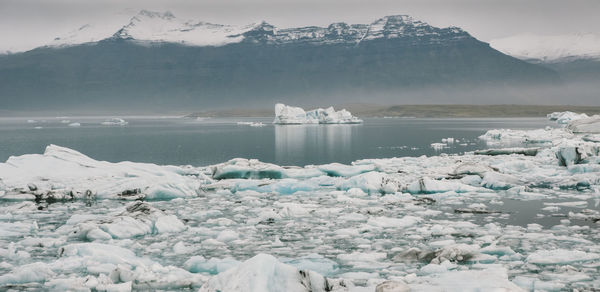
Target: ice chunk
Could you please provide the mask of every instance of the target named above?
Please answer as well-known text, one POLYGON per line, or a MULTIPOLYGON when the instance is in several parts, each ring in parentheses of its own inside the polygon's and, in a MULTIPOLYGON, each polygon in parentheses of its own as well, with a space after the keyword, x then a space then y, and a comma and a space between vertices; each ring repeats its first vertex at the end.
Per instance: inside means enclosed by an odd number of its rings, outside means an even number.
POLYGON ((265 178, 280 179, 286 177, 284 169, 277 165, 261 162, 255 159, 250 159, 236 158, 224 163, 212 166, 212 177, 215 179, 231 179, 235 178, 252 179, 260 179, 265 178))
POLYGON ((52 277, 55 276, 55 272, 52 271, 47 264, 39 262, 29 264, 18 267, 9 273, 5 273, 2 275, 0 275, 0 286, 14 285, 18 284, 22 284, 34 282, 43 282, 52 277))
POLYGON ((169 288, 171 289, 189 287, 204 280, 203 276, 190 273, 182 269, 172 266, 163 266, 147 258, 142 258, 138 257, 131 251, 127 249, 113 245, 94 243, 77 243, 64 246, 59 249, 59 259, 51 264, 53 271, 67 271, 78 268, 85 268, 90 273, 108 275, 115 284, 133 282, 133 288, 139 290, 152 290, 169 288))
POLYGON ((459 244, 451 244, 440 249, 435 252, 435 257, 430 262, 434 264, 439 264, 445 261, 465 262, 470 260, 479 254, 479 246, 475 245, 459 244))
POLYGON ((422 221, 422 218, 408 215, 401 218, 379 217, 373 217, 367 220, 367 224, 377 227, 388 228, 404 228, 412 226, 422 221))
POLYGON ((285 125, 292 124, 353 124, 362 123, 362 120, 355 117, 349 112, 347 110, 343 109, 339 111, 335 111, 333 107, 325 109, 320 108, 306 112, 303 108, 289 106, 279 103, 275 105, 275 118, 273 123, 285 125))
POLYGON ((450 270, 456 269, 457 265, 447 260, 444 261, 438 264, 429 264, 421 268, 420 271, 423 274, 437 274, 447 272, 450 270))
POLYGON ((509 281, 506 268, 492 267, 487 269, 480 270, 452 271, 425 277, 419 277, 413 283, 409 283, 412 291, 467 291, 471 292, 480 291, 524 291, 523 289, 509 281))
POLYGON ((556 249, 554 250, 538 250, 534 252, 527 257, 527 262, 540 265, 547 265, 558 264, 563 265, 596 260, 600 259, 600 254, 576 250, 556 249))
POLYGON ((600 116, 596 115, 589 118, 580 119, 569 122, 567 126, 567 129, 574 133, 600 133, 600 116))
POLYGON ((125 211, 119 215, 111 218, 97 218, 85 220, 85 219, 73 226, 65 225, 59 230, 65 230, 73 236, 90 240, 107 240, 113 238, 130 238, 148 234, 157 233, 180 232, 186 228, 184 224, 174 215, 167 215, 162 211, 153 207, 149 204, 141 201, 136 201, 126 207, 125 211))
POLYGON ((318 254, 313 253, 299 258, 289 260, 285 260, 284 263, 291 265, 301 270, 310 270, 326 276, 335 273, 339 269, 339 265, 336 262, 326 258, 318 254))
POLYGON ((212 258, 208 260, 201 256, 194 256, 188 260, 184 263, 184 267, 189 271, 193 273, 208 273, 214 275, 221 273, 230 269, 236 267, 242 263, 230 257, 225 258, 221 259, 216 258, 212 258))
POLYGON ((68 126, 71 127, 80 127, 81 125, 80 123, 76 122, 72 123, 69 123, 68 126))
POLYGON ((374 171, 376 166, 367 164, 368 165, 346 165, 338 163, 327 164, 318 166, 319 170, 330 176, 336 176, 349 177, 361 174, 362 173, 374 171))
POLYGON ((518 178, 511 175, 494 172, 487 172, 483 177, 480 184, 484 187, 490 189, 501 190, 505 190, 522 184, 518 178))
POLYGON ((463 163, 459 165, 458 165, 451 174, 452 175, 456 176, 473 175, 477 175, 481 177, 483 177, 484 176, 486 172, 493 171, 497 171, 497 169, 495 169, 487 165, 472 163, 463 163))
POLYGON ((237 267, 230 269, 215 276, 208 280, 199 290, 208 292, 221 291, 225 292, 232 291, 237 291, 241 292, 248 291, 274 292, 278 291, 301 292, 313 291, 318 292, 331 291, 333 287, 333 283, 316 272, 308 270, 299 270, 292 266, 279 262, 275 257, 265 254, 259 254, 254 257, 244 262, 237 267))
POLYGON ((338 188, 344 190, 348 190, 354 188, 358 188, 368 193, 379 193, 383 194, 388 193, 395 193, 399 188, 399 183, 392 177, 386 174, 379 172, 373 171, 354 176, 338 184, 338 188))
POLYGON ((376 286, 375 292, 410 292, 410 287, 405 283, 401 281, 386 281, 381 283, 376 286))
POLYGON ((410 184, 406 187, 406 191, 412 194, 426 194, 439 193, 453 191, 459 193, 470 192, 474 192, 480 190, 479 188, 464 184, 459 181, 438 180, 434 180, 428 177, 424 177, 410 184))
POLYGON ((152 164, 127 162, 113 163, 95 160, 76 151, 54 145, 49 145, 43 155, 35 154, 10 157, 6 163, 0 163, 0 176, 2 180, 0 187, 5 193, 0 193, 0 197, 4 197, 45 200, 100 199, 167 199, 196 196, 200 185, 209 178, 195 170, 183 167, 165 166, 160 166, 152 164))
POLYGON ((120 118, 111 118, 102 122, 101 125, 112 126, 124 126, 128 124, 128 122, 120 118))
POLYGON ((550 144, 554 141, 563 138, 572 138, 574 135, 562 129, 548 128, 543 129, 529 130, 496 129, 490 130, 478 138, 485 141, 488 145, 498 145, 531 144, 535 145, 542 144, 550 144))
POLYGON ((518 154, 528 156, 533 156, 537 155, 537 154, 540 149, 538 148, 503 148, 501 149, 496 149, 478 150, 474 151, 474 154, 479 155, 489 155, 493 156, 498 155, 505 155, 518 154))
POLYGON ((336 258, 344 263, 349 264, 364 262, 372 263, 380 261, 385 260, 387 256, 387 254, 383 252, 355 252, 348 254, 339 254, 336 258))
POLYGON ((588 158, 593 157, 598 157, 600 153, 600 146, 594 143, 569 143, 572 145, 564 145, 552 148, 556 150, 555 154, 558 160, 558 164, 562 166, 571 166, 575 164, 579 164, 585 162, 588 158))
POLYGON ((445 149, 443 148, 448 148, 448 145, 445 143, 431 143, 430 146, 432 148, 435 150, 439 151, 445 149))
POLYGON ((29 222, 0 222, 0 238, 10 237, 14 237, 26 235, 36 231, 38 228, 38 223, 34 220, 29 222))
POLYGON ((261 122, 237 122, 237 125, 245 125, 253 127, 263 127, 267 125, 261 122))

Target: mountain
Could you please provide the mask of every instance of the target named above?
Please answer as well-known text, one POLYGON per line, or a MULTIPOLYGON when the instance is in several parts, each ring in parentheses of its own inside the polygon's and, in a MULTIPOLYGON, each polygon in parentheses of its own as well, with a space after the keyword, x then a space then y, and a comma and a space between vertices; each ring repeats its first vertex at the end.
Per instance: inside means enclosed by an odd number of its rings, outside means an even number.
POLYGON ((155 12, 143 10, 136 15, 132 17, 128 23, 120 27, 116 32, 108 30, 109 25, 102 26, 87 24, 71 32, 64 36, 55 38, 48 46, 53 47, 71 46, 108 39, 134 40, 143 43, 176 43, 189 46, 221 46, 234 43, 247 42, 274 44, 303 43, 322 44, 358 44, 363 41, 385 38, 430 38, 430 42, 437 42, 446 41, 450 38, 458 39, 471 37, 459 28, 453 27, 442 29, 433 27, 421 21, 417 21, 406 15, 388 16, 381 18, 370 24, 359 24, 349 25, 345 23, 334 23, 326 27, 310 27, 279 29, 265 22, 251 24, 243 26, 233 26, 178 19, 170 12, 155 12))
POLYGON ((600 35, 591 34, 555 35, 543 35, 524 34, 492 40, 490 44, 492 47, 504 53, 521 59, 547 63, 571 61, 581 59, 600 59, 600 35))
POLYGON ((490 42, 491 46, 496 49, 507 54, 534 64, 539 64, 551 69, 557 71, 563 80, 569 83, 575 83, 579 86, 582 83, 593 83, 594 87, 600 80, 600 35, 586 33, 588 34, 556 35, 547 35, 543 36, 530 34, 524 35, 520 35, 494 40, 490 42))
POLYGON ((438 28, 404 15, 386 16, 368 24, 334 23, 326 27, 278 28, 265 22, 241 26, 233 26, 181 20, 168 12, 160 13, 143 10, 112 32, 102 26, 89 24, 58 38, 46 46, 25 52, 0 56, 0 108, 11 109, 90 108, 133 108, 180 109, 234 106, 238 107, 271 105, 277 101, 299 104, 321 105, 357 101, 396 103, 505 103, 522 101, 517 87, 560 82, 557 74, 552 70, 522 61, 499 52, 457 27, 438 28))

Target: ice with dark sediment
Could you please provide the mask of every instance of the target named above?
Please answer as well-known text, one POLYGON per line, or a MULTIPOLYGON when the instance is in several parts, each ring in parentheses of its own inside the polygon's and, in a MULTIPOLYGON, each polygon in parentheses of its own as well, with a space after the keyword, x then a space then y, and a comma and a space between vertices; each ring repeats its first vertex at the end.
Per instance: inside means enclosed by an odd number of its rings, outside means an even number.
POLYGON ((480 138, 491 144, 494 149, 448 155, 359 160, 347 165, 338 163, 290 167, 241 158, 209 166, 164 166, 146 163, 98 161, 72 149, 51 145, 43 153, 14 156, 0 164, 0 290, 108 291, 157 290, 242 291, 560 291, 600 289, 600 142, 588 133, 580 134, 567 127, 532 130, 490 130, 480 138))

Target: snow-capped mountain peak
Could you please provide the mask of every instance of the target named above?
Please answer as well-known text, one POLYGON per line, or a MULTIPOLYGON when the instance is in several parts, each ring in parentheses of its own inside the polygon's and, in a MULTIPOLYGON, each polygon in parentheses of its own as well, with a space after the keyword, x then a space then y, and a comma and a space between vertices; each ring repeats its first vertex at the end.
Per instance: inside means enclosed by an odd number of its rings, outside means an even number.
POLYGON ((138 16, 142 17, 153 18, 158 18, 162 19, 169 20, 175 19, 175 16, 169 11, 161 12, 157 12, 146 10, 141 10, 138 14, 138 16))
POLYGON ((278 28, 264 21, 247 25, 239 26, 215 24, 196 20, 182 20, 169 11, 161 12, 141 10, 119 26, 112 24, 86 24, 60 37, 54 39, 50 46, 57 46, 74 45, 108 39, 116 39, 133 40, 143 42, 161 42, 176 43, 193 46, 218 46, 240 42, 282 44, 297 42, 320 44, 342 43, 351 44, 357 44, 363 41, 379 39, 408 38, 423 38, 423 41, 437 42, 470 36, 460 28, 437 28, 417 20, 407 15, 396 15, 386 16, 376 20, 369 24, 349 24, 342 22, 334 23, 326 27, 313 26, 294 28, 278 28))
POLYGON ((544 62, 559 62, 563 60, 584 59, 600 59, 600 35, 586 33, 588 34, 554 35, 542 35, 524 34, 492 40, 490 44, 492 47, 506 54, 522 59, 532 59, 544 62))

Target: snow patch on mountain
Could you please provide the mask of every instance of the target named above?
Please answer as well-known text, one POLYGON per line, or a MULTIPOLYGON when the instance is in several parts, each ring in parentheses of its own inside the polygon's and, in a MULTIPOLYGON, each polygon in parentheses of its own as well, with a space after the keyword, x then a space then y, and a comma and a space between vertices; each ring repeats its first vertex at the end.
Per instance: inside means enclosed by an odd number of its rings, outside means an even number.
POLYGON ((600 59, 600 35, 592 34, 552 35, 544 35, 523 34, 497 39, 490 41, 491 47, 504 53, 520 59, 535 59, 544 62, 558 62, 563 60, 582 59, 600 59))

